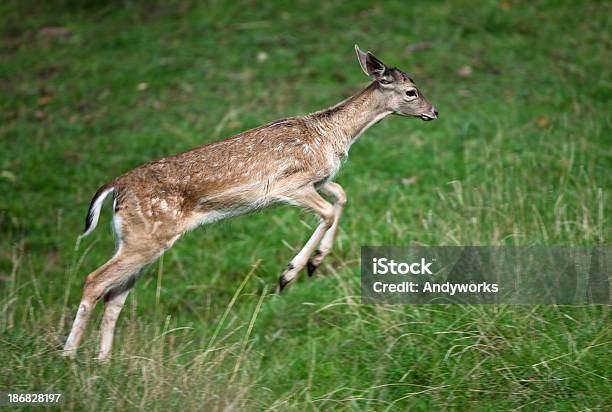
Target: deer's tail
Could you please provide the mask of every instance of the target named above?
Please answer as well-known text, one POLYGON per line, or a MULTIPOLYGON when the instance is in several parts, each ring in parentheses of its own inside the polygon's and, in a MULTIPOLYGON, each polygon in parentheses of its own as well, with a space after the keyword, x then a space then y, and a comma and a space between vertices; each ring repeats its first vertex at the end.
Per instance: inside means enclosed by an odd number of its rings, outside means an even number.
POLYGON ((108 183, 99 188, 96 192, 91 201, 86 218, 85 224, 85 228, 83 232, 79 237, 77 244, 84 237, 90 234, 94 230, 97 225, 99 219, 101 207, 105 198, 109 193, 114 191, 116 189, 108 183))

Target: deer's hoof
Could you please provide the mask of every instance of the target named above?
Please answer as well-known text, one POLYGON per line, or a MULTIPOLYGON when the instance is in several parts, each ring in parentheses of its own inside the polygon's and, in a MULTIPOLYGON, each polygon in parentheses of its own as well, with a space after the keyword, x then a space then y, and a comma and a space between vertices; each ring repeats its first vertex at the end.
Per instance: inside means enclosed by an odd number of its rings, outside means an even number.
POLYGON ((308 276, 311 277, 319 266, 322 261, 322 253, 320 250, 316 250, 307 263, 308 276))
POLYGON ((307 264, 307 269, 309 278, 310 276, 311 278, 318 267, 318 265, 316 265, 311 261, 313 260, 309 260, 307 264))
POLYGON ((286 270, 283 272, 279 278, 277 292, 281 293, 286 286, 291 280, 292 278, 287 279, 286 275, 291 272, 295 268, 292 263, 289 263, 286 270))
POLYGON ((99 354, 98 358, 97 356, 97 361, 99 364, 106 365, 110 364, 110 360, 111 360, 110 354, 99 354))
POLYGON ((285 279, 284 275, 281 275, 279 278, 277 291, 279 292, 277 293, 281 293, 285 287, 289 282, 289 281, 285 279))

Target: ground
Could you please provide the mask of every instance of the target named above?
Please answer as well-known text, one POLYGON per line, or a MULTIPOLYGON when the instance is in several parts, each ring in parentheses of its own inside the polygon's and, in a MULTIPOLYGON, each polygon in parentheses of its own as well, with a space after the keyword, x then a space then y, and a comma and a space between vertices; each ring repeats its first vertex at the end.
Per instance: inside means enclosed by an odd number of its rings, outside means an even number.
POLYGON ((0 5, 0 108, 0 366, 0 389, 64 391, 66 410, 98 409, 359 410, 605 410, 612 404, 610 306, 365 306, 359 302, 359 254, 361 245, 609 245, 612 178, 610 3, 602 2, 536 1, 434 2, 230 2, 56 2, 7 1, 0 5), (74 241, 82 229, 90 197, 102 183, 144 162, 181 151, 283 117, 311 112, 332 105, 368 84, 354 56, 353 44, 408 72, 440 112, 439 121, 425 122, 392 116, 371 129, 354 146, 337 179, 349 196, 335 249, 312 279, 303 276, 280 297, 272 293, 279 273, 315 228, 315 218, 285 206, 189 232, 140 279, 119 320, 112 363, 103 366, 95 361, 99 312, 93 318, 84 344, 75 362, 58 356, 74 315, 85 276, 113 254, 109 203, 104 206, 97 230, 75 252, 74 241))

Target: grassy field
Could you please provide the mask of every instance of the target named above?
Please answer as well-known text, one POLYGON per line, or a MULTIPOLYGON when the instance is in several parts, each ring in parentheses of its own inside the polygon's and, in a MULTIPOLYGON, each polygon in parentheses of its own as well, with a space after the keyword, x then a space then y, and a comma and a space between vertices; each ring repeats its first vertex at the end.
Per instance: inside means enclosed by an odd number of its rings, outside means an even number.
POLYGON ((610 3, 602 2, 538 1, 368 2, 200 2, 66 1, 1 3, 0 8, 0 193, 0 389, 64 391, 66 410, 337 410, 611 410, 612 324, 610 306, 367 306, 359 304, 359 251, 361 245, 610 245, 612 170, 610 3), (368 84, 352 52, 354 43, 409 72, 442 115, 435 123, 392 117, 371 128, 354 147, 337 180, 349 197, 335 249, 312 280, 303 275, 283 296, 272 294, 278 275, 315 227, 314 217, 286 206, 199 229, 188 234, 139 280, 119 320, 112 363, 96 363, 99 307, 77 359, 69 362, 58 355, 79 302, 83 278, 113 254, 109 204, 104 207, 99 228, 74 251, 90 198, 100 184, 148 160, 182 151, 284 116, 302 114, 330 106, 368 84))

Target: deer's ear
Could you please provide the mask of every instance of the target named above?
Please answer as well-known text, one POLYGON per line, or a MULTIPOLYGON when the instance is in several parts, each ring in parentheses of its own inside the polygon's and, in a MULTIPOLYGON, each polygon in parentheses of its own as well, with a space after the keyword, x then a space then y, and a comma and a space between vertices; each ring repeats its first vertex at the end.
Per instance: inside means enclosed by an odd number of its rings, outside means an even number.
POLYGON ((367 54, 366 63, 369 74, 374 77, 378 79, 384 76, 387 69, 386 65, 372 54, 373 53, 368 52, 367 54))
POLYGON ((385 79, 391 76, 386 76, 387 72, 387 67, 382 61, 377 58, 370 52, 365 53, 355 44, 355 49, 359 63, 362 69, 366 75, 371 76, 378 80, 385 79))
POLYGON ((362 51, 358 46, 359 45, 355 44, 355 50, 359 64, 365 74, 369 76, 371 74, 368 72, 367 65, 367 54, 362 51))

